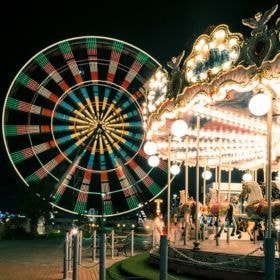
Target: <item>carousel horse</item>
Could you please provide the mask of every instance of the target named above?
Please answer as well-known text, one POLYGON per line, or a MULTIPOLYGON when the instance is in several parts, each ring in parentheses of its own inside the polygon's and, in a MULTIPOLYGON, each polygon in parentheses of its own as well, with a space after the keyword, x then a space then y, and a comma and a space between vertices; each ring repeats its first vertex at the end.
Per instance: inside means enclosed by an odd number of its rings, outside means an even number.
MULTIPOLYGON (((186 228, 188 232, 190 229, 194 229, 194 226, 196 218, 196 202, 193 197, 186 198, 185 191, 186 190, 181 190, 180 193, 180 198, 178 210, 178 215, 179 217, 183 217, 183 222, 184 220, 183 227, 186 228)), ((206 221, 206 216, 207 208, 200 203, 199 204, 198 211, 198 215, 201 223, 206 221)))
POLYGON ((250 241, 253 241, 254 239, 254 232, 258 231, 258 238, 259 240, 263 239, 264 235, 265 228, 264 227, 264 223, 261 221, 245 220, 244 219, 242 220, 237 221, 237 228, 236 232, 238 236, 239 240, 242 236, 242 232, 246 232, 249 236, 250 237, 250 241))
POLYGON ((193 216, 195 207, 195 201, 193 198, 193 197, 186 198, 185 191, 186 190, 182 190, 178 193, 180 193, 180 199, 178 209, 178 216, 183 218, 183 227, 189 229, 193 228, 193 216))
MULTIPOLYGON (((243 189, 240 195, 240 197, 247 200, 247 203, 244 210, 247 215, 251 218, 260 220, 267 217, 268 213, 268 203, 267 199, 264 198, 263 195, 260 185, 256 182, 247 182, 243 184, 243 189)), ((272 214, 272 218, 274 218, 280 215, 280 200, 278 199, 273 199, 272 197, 271 206, 272 214)))
POLYGON ((217 232, 216 237, 220 237, 221 233, 225 229, 225 225, 232 225, 233 229, 231 233, 232 237, 233 236, 235 235, 235 231, 237 227, 235 218, 234 217, 234 210, 237 203, 236 204, 236 199, 234 196, 229 202, 227 199, 221 202, 219 201, 218 200, 217 190, 212 188, 209 189, 209 194, 207 198, 208 206, 208 212, 212 215, 215 220, 215 224, 218 228, 219 226, 219 231, 217 232))

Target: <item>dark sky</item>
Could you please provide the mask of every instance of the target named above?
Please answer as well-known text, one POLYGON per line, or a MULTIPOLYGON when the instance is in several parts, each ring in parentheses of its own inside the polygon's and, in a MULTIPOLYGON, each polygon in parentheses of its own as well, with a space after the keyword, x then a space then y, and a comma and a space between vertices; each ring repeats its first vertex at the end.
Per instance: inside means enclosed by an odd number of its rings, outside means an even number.
MULTIPOLYGON (((165 67, 167 62, 172 56, 177 55, 184 49, 188 54, 195 39, 200 35, 211 25, 216 25, 224 23, 229 25, 232 32, 240 32, 247 36, 252 31, 247 27, 243 26, 241 22, 243 18, 253 17, 259 11, 264 12, 279 1, 261 0, 248 1, 244 0, 226 1, 203 0, 197 1, 182 0, 170 1, 91 1, 84 0, 76 1, 17 1, 11 0, 5 2, 5 7, 1 8, 0 16, 1 34, 0 71, 1 75, 0 84, 0 102, 2 111, 5 96, 12 81, 20 69, 33 55, 52 44, 64 39, 86 35, 92 35, 110 37, 125 41, 143 50, 155 58, 165 67)), ((16 191, 17 174, 13 171, 6 154, 3 143, 2 130, 1 132, 0 205, 0 210, 11 210, 14 204, 14 195, 16 191)), ((280 7, 272 20, 273 24, 280 13, 280 7)))

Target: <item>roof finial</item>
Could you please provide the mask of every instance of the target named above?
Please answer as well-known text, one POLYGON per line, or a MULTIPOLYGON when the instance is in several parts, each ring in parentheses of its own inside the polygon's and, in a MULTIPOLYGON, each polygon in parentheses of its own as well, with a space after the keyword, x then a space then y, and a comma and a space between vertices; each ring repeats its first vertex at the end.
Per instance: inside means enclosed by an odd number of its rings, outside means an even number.
POLYGON ((254 17, 254 18, 243 19, 242 21, 243 25, 247 26, 253 29, 253 30, 251 33, 252 36, 256 35, 263 32, 267 30, 267 26, 266 24, 267 22, 276 11, 278 8, 278 4, 277 4, 263 14, 260 12, 256 13, 254 17))

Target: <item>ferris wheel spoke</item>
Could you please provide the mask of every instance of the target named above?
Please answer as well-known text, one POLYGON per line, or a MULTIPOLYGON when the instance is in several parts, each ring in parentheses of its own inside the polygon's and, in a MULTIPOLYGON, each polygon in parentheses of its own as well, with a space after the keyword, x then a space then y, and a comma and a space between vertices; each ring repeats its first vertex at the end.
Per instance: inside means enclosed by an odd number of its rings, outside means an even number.
POLYGON ((113 82, 114 80, 115 75, 118 68, 119 61, 124 47, 123 43, 119 42, 114 42, 112 46, 110 62, 108 69, 107 80, 109 82, 113 82))
POLYGON ((142 179, 145 186, 153 196, 159 193, 160 191, 160 186, 149 176, 147 175, 146 177, 146 172, 137 164, 135 160, 131 160, 128 164, 130 168, 136 175, 139 179, 142 179))
POLYGON ((128 179, 123 171, 123 167, 121 165, 117 170, 117 174, 123 193, 124 196, 129 207, 129 209, 135 208, 138 206, 139 202, 136 196, 135 190, 130 186, 132 185, 128 180, 128 179))
POLYGON ((109 181, 108 174, 107 172, 101 172, 100 177, 101 175, 101 192, 106 195, 104 195, 104 213, 105 215, 109 215, 113 213, 113 210, 112 197, 110 193, 110 185, 109 181))
POLYGON ((58 46, 58 47, 62 53, 63 56, 73 76, 78 84, 83 83, 83 78, 82 78, 80 70, 77 64, 73 53, 71 47, 71 46, 68 41, 61 43, 58 46))
POLYGON ((15 151, 10 154, 12 158, 14 163, 17 164, 28 159, 47 151, 54 147, 53 146, 50 142, 46 142, 38 145, 33 146, 32 148, 30 147, 20 150, 15 151))
MULTIPOLYGON (((88 200, 88 197, 89 185, 85 183, 86 179, 84 179, 81 186, 80 191, 79 191, 75 206, 74 211, 80 214, 81 214, 85 213, 86 209, 86 205, 88 200)), ((87 173, 86 171, 85 174, 87 173)))
POLYGON ((64 157, 60 154, 57 155, 57 156, 45 164, 40 168, 33 173, 27 177, 25 178, 28 183, 30 183, 42 180, 44 178, 49 174, 50 174, 52 170, 60 164, 64 159, 64 157))
POLYGON ((37 95, 37 94, 54 103, 55 103, 58 101, 59 97, 43 86, 41 85, 33 79, 23 72, 20 72, 16 79, 16 83, 20 84, 24 86, 33 92, 37 95))
POLYGON ((106 113, 105 109, 107 106, 108 102, 108 98, 110 94, 111 90, 112 89, 106 88, 104 94, 103 101, 101 105, 102 105, 101 109, 101 113, 100 118, 103 122, 104 119, 106 119, 106 113))
POLYGON ((122 84, 121 85, 122 88, 127 89, 144 64, 145 64, 148 59, 148 56, 143 53, 139 52, 135 60, 131 66, 122 84))
POLYGON ((65 191, 66 190, 69 183, 72 179, 76 171, 78 165, 82 157, 81 155, 77 155, 72 162, 68 167, 57 183, 55 185, 53 192, 53 194, 51 195, 55 203, 58 204, 65 191))
POLYGON ((68 91, 70 90, 70 86, 68 84, 63 78, 61 75, 48 59, 44 53, 41 53, 35 57, 34 60, 46 73, 51 78, 56 82, 63 91, 68 91))
POLYGON ((96 38, 86 38, 86 48, 89 62, 89 66, 91 78, 94 81, 98 80, 98 73, 97 54, 97 42, 96 38))

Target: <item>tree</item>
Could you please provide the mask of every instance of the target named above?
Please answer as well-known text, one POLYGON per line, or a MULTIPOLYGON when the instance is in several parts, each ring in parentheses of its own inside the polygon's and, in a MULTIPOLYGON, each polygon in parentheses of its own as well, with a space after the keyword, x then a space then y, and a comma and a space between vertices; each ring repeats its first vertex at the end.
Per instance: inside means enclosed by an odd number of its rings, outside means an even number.
POLYGON ((45 220, 49 219, 50 213, 53 207, 50 203, 50 193, 51 187, 47 183, 43 182, 33 182, 29 187, 25 186, 19 186, 17 196, 18 210, 27 216, 30 220, 30 230, 31 228, 30 234, 32 239, 38 235, 37 228, 38 219, 41 217, 45 217, 45 220))

